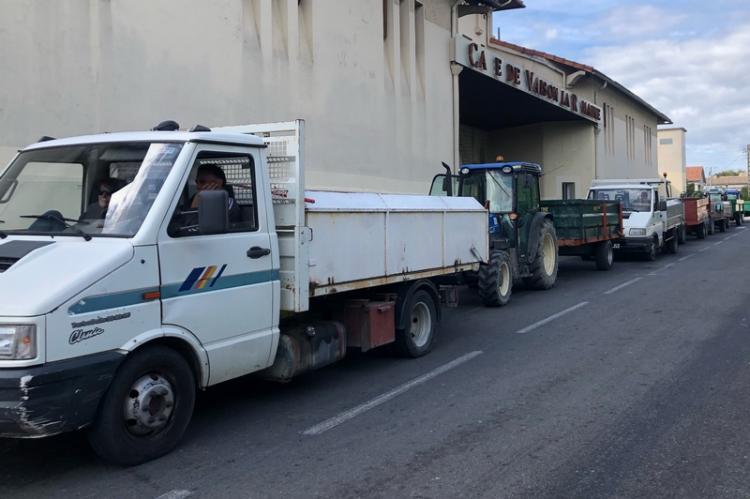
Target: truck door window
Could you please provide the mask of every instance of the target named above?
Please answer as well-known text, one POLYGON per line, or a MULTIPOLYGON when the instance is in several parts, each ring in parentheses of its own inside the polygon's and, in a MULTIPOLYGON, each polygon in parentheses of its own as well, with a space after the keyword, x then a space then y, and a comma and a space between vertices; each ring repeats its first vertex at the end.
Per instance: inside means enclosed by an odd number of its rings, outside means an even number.
POLYGON ((179 202, 168 227, 168 234, 172 237, 179 237, 200 235, 198 228, 198 215, 199 193, 204 190, 224 189, 228 194, 229 232, 247 232, 259 230, 257 203, 257 194, 255 188, 255 168, 253 157, 249 155, 223 152, 203 151, 198 154, 179 202))

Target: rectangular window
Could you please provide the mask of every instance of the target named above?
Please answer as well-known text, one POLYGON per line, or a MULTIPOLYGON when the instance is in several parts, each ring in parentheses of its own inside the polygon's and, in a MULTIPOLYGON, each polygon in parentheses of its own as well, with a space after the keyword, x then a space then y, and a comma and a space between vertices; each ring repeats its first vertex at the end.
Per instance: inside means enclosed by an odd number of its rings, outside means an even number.
POLYGON ((615 137, 614 114, 614 108, 610 105, 603 103, 604 119, 604 132, 605 150, 608 154, 613 155, 615 148, 615 137))
POLYGON ((663 139, 659 139, 659 144, 662 145, 672 145, 673 143, 673 139, 671 138, 661 138, 663 139))
POLYGON ((575 199, 575 182, 562 182, 562 196, 563 200, 571 200, 575 199))
POLYGON ((224 152, 201 151, 198 155, 192 169, 189 179, 170 223, 168 233, 173 237, 195 236, 201 235, 198 225, 198 206, 200 202, 199 194, 203 190, 212 190, 223 189, 228 193, 227 206, 229 221, 229 232, 246 232, 257 231, 259 227, 255 185, 255 166, 252 156, 245 154, 236 154, 224 152))

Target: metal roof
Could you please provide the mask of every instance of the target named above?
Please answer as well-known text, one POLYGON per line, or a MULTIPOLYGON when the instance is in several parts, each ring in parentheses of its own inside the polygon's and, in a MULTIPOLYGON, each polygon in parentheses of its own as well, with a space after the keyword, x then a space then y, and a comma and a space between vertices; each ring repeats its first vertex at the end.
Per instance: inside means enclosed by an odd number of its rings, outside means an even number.
POLYGON ((22 150, 26 151, 47 148, 98 143, 137 142, 200 142, 217 143, 242 146, 264 147, 264 141, 255 135, 229 132, 191 132, 169 131, 148 131, 144 132, 122 132, 80 136, 60 139, 49 140, 32 144, 22 150))

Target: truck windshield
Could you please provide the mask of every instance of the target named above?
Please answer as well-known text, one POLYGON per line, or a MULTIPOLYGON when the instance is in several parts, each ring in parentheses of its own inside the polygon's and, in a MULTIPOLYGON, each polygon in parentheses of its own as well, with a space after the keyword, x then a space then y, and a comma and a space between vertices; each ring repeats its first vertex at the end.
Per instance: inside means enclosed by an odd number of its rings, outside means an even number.
POLYGON ((483 205, 489 200, 489 211, 492 213, 509 213, 513 211, 513 177, 509 174, 504 174, 500 171, 490 170, 476 171, 464 176, 462 180, 461 191, 462 196, 473 197, 483 205))
POLYGON ((0 178, 0 230, 4 233, 130 237, 138 231, 182 148, 182 143, 117 142, 66 146, 21 152, 0 178))
POLYGON ((596 189, 591 191, 590 199, 601 200, 616 200, 621 202, 624 211, 629 212, 650 212, 652 205, 652 189, 645 189, 633 188, 631 189, 596 189))

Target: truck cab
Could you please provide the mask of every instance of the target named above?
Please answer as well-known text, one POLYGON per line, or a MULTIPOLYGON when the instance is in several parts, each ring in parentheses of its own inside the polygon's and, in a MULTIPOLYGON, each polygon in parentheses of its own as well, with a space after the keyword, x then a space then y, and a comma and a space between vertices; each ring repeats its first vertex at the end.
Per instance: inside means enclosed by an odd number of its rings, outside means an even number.
POLYGON ((661 249, 671 252, 676 252, 680 238, 684 237, 683 226, 683 213, 681 201, 669 198, 669 183, 659 179, 652 180, 617 180, 607 181, 595 180, 589 191, 588 200, 616 200, 621 203, 623 212, 623 236, 616 241, 614 247, 617 252, 639 252, 645 254, 648 259, 654 260, 661 249))
POLYGON ((528 287, 534 289, 550 289, 556 281, 558 263, 557 238, 550 214, 541 210, 539 179, 543 173, 540 165, 523 162, 502 162, 497 163, 470 164, 462 166, 457 176, 452 174, 446 164, 447 173, 435 176, 430 191, 430 195, 472 197, 488 210, 491 254, 490 262, 481 268, 477 279, 480 295, 487 306, 503 306, 509 300, 513 282, 522 282, 528 287))

